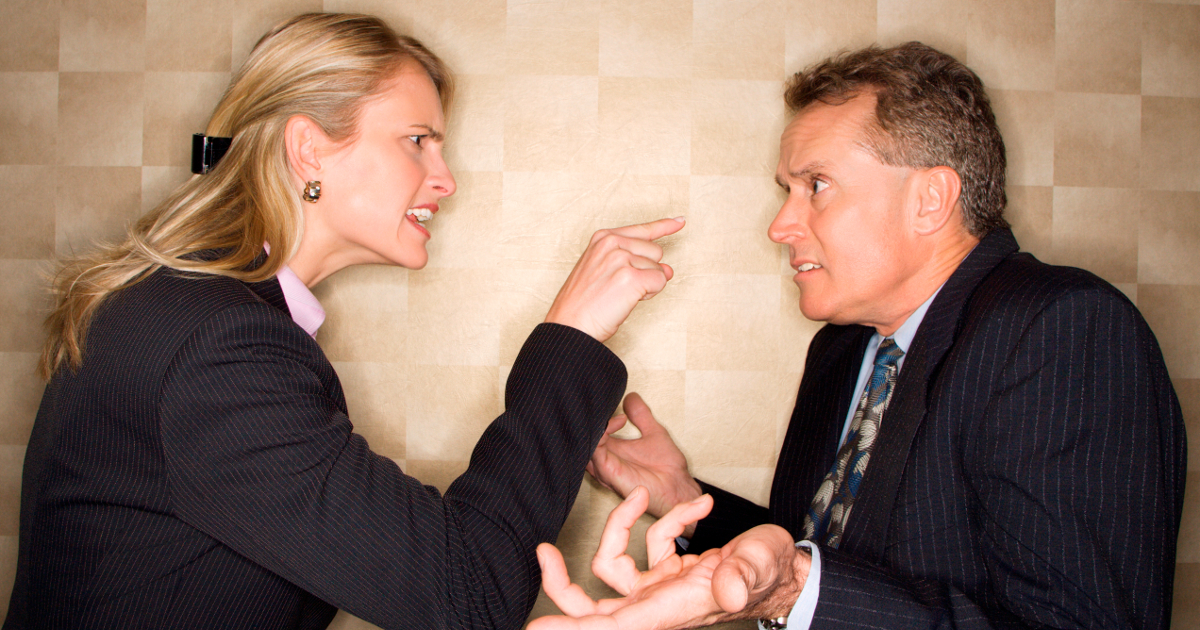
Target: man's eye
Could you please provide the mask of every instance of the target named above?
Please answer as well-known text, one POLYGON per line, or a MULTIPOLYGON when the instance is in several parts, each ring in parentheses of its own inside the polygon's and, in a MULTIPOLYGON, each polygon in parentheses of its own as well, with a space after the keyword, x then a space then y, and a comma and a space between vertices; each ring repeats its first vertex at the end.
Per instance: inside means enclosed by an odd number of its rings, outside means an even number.
POLYGON ((818 179, 813 179, 811 186, 811 193, 815 195, 828 187, 828 183, 818 179))
POLYGON ((407 137, 411 141, 419 147, 423 146, 423 141, 428 135, 412 135, 407 137))

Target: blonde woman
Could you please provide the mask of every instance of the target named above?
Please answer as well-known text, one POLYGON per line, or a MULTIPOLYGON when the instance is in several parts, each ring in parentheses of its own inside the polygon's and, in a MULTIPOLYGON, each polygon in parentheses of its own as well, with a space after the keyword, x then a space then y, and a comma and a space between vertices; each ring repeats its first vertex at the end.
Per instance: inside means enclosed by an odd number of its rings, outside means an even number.
POLYGON ((639 300, 656 294, 673 275, 652 239, 677 231, 683 223, 671 219, 597 233, 549 311, 523 347, 508 379, 505 413, 484 432, 467 471, 442 495, 405 474, 353 432, 337 376, 311 335, 323 316, 308 288, 350 264, 379 263, 418 269, 426 264, 427 221, 456 184, 440 153, 452 80, 440 61, 419 43, 364 15, 309 14, 289 20, 261 40, 215 110, 207 135, 233 138, 227 153, 209 173, 194 177, 131 228, 125 242, 66 263, 55 283, 57 299, 41 364, 48 383, 30 440, 23 479, 19 567, 5 628, 324 628, 339 607, 386 628, 517 628, 525 621, 538 589, 537 543, 554 540, 575 497, 585 465, 624 389, 625 367, 599 343, 612 334, 639 300))

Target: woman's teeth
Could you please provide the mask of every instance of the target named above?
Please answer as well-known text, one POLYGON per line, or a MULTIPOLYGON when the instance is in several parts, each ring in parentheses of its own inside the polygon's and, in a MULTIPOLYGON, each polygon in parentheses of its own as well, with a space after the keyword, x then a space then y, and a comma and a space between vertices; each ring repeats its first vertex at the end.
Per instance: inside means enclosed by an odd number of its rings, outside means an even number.
POLYGON ((429 220, 433 215, 431 210, 424 208, 413 208, 406 211, 406 215, 415 217, 418 222, 423 222, 429 220))
POLYGON ((821 268, 821 265, 817 264, 810 263, 806 263, 799 266, 798 269, 799 271, 804 272, 809 271, 813 269, 817 269, 821 268))

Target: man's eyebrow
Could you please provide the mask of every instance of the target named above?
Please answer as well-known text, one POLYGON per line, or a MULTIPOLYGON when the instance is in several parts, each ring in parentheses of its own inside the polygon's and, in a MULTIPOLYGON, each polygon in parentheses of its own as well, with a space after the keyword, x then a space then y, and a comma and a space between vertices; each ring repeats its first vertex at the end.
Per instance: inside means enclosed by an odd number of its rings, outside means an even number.
MULTIPOLYGON (((788 178, 795 180, 802 180, 810 178, 813 174, 821 171, 826 170, 826 164, 822 162, 814 162, 806 165, 799 170, 788 172, 788 178)), ((774 179, 778 185, 786 189, 788 186, 777 173, 774 179)))
POLYGON ((418 123, 410 126, 424 129, 427 131, 427 135, 431 140, 438 141, 444 141, 444 133, 427 124, 418 123))

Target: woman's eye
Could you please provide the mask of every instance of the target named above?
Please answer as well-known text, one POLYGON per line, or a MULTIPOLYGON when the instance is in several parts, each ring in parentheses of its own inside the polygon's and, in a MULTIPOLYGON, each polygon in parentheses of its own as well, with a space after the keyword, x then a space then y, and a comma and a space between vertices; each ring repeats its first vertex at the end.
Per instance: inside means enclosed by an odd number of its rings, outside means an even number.
POLYGON ((423 146, 423 141, 428 135, 412 135, 407 137, 411 141, 419 147, 423 146))
POLYGON ((811 186, 811 193, 815 195, 828 187, 828 183, 818 179, 813 179, 811 186))

